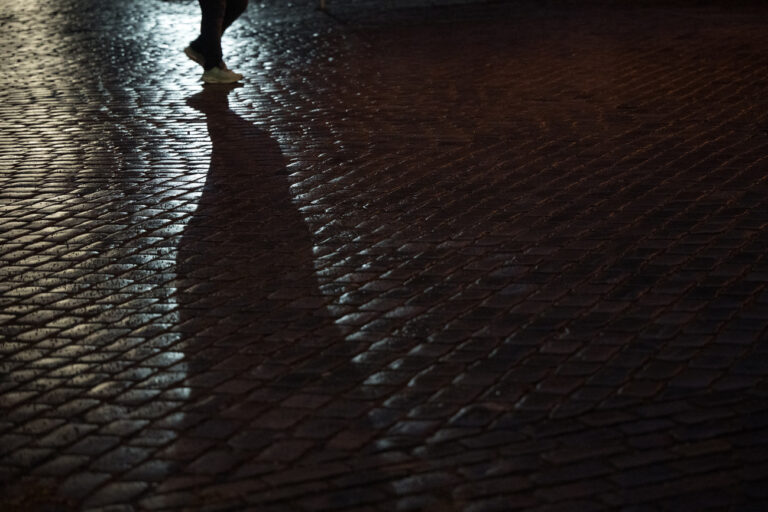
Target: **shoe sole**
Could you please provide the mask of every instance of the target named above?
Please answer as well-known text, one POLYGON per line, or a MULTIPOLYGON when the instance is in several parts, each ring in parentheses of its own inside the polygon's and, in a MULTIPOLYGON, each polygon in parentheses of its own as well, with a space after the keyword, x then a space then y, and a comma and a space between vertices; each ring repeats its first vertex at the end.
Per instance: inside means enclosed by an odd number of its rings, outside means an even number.
POLYGON ((239 81, 239 79, 221 79, 210 77, 202 77, 202 81, 206 83, 213 84, 224 84, 235 83, 239 81))

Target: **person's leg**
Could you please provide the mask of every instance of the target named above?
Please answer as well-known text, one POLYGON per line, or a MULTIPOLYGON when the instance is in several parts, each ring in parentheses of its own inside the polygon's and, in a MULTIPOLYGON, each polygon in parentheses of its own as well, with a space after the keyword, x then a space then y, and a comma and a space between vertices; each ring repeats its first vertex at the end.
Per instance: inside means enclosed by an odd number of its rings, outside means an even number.
POLYGON ((201 35, 183 51, 190 59, 203 65, 204 69, 202 80, 207 83, 232 83, 240 80, 244 76, 228 69, 222 59, 221 37, 225 26, 225 17, 229 26, 245 8, 244 0, 237 0, 229 12, 227 8, 228 0, 199 0, 202 14, 201 35))
POLYGON ((190 44, 191 48, 203 55, 204 61, 203 68, 208 70, 219 65, 222 60, 221 37, 227 4, 227 0, 199 0, 202 13, 201 30, 200 36, 190 44))
POLYGON ((245 10, 248 4, 248 0, 226 0, 226 8, 222 26, 222 34, 245 10))

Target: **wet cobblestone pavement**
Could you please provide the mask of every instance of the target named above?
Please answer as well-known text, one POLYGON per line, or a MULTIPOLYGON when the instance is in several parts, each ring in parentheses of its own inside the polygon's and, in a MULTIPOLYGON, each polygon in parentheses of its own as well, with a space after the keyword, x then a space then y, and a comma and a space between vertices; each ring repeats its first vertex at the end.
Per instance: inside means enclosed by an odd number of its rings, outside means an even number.
POLYGON ((200 87, 199 72, 180 52, 197 31, 197 4, 177 1, 5 0, 0 7, 0 44, 9 60, 0 77, 0 462, 2 510, 509 511, 767 510, 768 495, 768 7, 758 2, 621 6, 591 2, 524 2, 403 9, 335 0, 331 17, 300 1, 287 6, 253 5, 224 40, 228 64, 248 77, 242 87, 200 87))

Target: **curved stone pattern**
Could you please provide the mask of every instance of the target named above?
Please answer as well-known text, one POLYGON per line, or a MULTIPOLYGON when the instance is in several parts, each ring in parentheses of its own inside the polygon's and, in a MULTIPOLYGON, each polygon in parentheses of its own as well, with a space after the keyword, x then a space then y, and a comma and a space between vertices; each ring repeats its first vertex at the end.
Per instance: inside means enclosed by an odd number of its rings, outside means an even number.
POLYGON ((764 510, 768 501, 768 351, 768 8, 759 2, 740 1, 728 8, 682 0, 675 2, 475 2, 331 2, 330 13, 318 12, 314 1, 252 5, 224 38, 228 65, 248 76, 242 87, 200 87, 199 70, 180 52, 197 30, 195 1, 5 0, 0 7, 0 44, 7 58, 0 80, 0 496, 3 510, 166 510, 345 511, 764 510))

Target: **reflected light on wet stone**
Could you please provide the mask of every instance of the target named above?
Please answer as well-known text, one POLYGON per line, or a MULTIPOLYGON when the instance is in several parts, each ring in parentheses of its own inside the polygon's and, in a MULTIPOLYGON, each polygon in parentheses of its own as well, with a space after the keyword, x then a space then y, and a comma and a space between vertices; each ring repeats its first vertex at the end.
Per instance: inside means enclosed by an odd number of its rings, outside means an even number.
MULTIPOLYGON (((48 373, 28 394, 44 398, 47 408, 66 414, 72 433, 62 433, 57 442, 78 443, 71 449, 85 451, 103 437, 131 435, 139 450, 170 443, 185 420, 184 412, 175 413, 192 395, 192 388, 185 384, 190 370, 183 351, 168 349, 182 343, 185 336, 172 330, 180 323, 176 267, 178 239, 197 207, 210 156, 210 142, 203 122, 183 102, 189 91, 198 88, 199 71, 180 52, 197 30, 197 6, 179 6, 158 16, 112 21, 117 25, 137 23, 133 28, 114 37, 104 32, 103 50, 113 68, 103 70, 103 78, 73 74, 71 68, 90 55, 79 47, 81 30, 62 24, 52 2, 27 1, 13 3, 14 12, 37 10, 50 19, 43 36, 20 29, 17 37, 28 58, 18 60, 7 72, 6 81, 24 83, 26 99, 4 105, 14 122, 3 122, 3 132, 16 136, 16 152, 24 156, 9 164, 0 202, 2 219, 29 219, 35 223, 35 236, 16 236, 12 243, 28 256, 3 269, 5 277, 15 284, 3 294, 14 301, 4 303, 4 310, 14 314, 10 340, 23 346, 44 342, 49 356, 36 362, 35 373, 48 373), (127 36, 153 39, 138 46, 149 48, 157 75, 178 77, 160 87, 121 74, 136 46, 127 36)), ((3 377, 24 387, 31 368, 26 363, 10 367, 3 377)), ((72 454, 56 452, 47 467, 63 466, 72 454)), ((95 464, 95 471, 117 471, 107 460, 95 464)), ((4 396, 3 408, 14 407, 4 396)))

